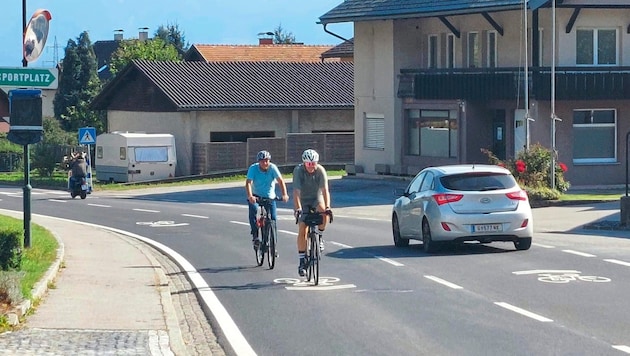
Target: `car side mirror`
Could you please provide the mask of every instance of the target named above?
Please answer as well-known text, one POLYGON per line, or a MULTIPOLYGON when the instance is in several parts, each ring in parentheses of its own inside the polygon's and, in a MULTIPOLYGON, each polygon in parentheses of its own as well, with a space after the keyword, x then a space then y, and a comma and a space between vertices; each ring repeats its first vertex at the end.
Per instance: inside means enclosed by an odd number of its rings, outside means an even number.
POLYGON ((408 197, 408 195, 405 190, 406 189, 400 188, 395 188, 393 191, 393 193, 395 197, 399 197, 403 196, 408 197))

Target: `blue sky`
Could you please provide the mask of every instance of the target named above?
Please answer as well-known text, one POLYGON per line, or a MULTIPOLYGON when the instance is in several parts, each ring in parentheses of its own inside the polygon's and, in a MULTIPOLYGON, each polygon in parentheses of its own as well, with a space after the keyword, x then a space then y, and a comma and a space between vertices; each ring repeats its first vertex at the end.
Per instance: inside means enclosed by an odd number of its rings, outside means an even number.
MULTIPOLYGON (((177 24, 189 44, 257 44, 259 32, 272 31, 280 25, 288 32, 292 32, 297 41, 313 45, 338 45, 341 40, 325 32, 322 25, 316 23, 320 16, 344 1, 342 0, 158 0, 26 0, 26 12, 27 22, 37 9, 47 9, 52 15, 45 51, 37 61, 29 63, 29 67, 53 67, 55 57, 55 38, 57 45, 57 59, 62 60, 68 40, 77 38, 85 29, 93 42, 113 39, 115 30, 124 29, 124 38, 137 38, 139 29, 147 26, 150 37, 160 25, 177 24)), ((0 34, 0 67, 22 67, 22 0, 2 0, 0 19, 3 28, 0 34)), ((352 23, 328 25, 327 29, 347 39, 353 36, 352 23)))

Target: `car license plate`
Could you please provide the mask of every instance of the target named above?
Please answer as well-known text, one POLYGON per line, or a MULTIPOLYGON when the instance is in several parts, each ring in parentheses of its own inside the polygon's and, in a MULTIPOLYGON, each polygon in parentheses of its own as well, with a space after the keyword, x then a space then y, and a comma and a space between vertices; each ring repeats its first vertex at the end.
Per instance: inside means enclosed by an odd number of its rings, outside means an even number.
POLYGON ((502 224, 481 224, 477 225, 473 225, 473 232, 478 233, 501 232, 503 231, 502 226, 502 224))
POLYGON ((85 184, 81 185, 81 187, 82 190, 87 190, 88 188, 89 187, 85 184))

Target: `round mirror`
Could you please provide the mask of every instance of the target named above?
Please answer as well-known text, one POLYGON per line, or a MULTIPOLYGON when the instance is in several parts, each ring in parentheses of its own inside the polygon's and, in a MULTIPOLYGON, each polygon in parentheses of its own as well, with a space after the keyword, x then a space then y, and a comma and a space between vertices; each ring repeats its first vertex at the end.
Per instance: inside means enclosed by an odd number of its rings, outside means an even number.
POLYGON ((47 39, 49 28, 49 22, 52 18, 50 12, 39 8, 32 16, 25 30, 23 42, 23 57, 29 62, 35 61, 43 51, 47 39))

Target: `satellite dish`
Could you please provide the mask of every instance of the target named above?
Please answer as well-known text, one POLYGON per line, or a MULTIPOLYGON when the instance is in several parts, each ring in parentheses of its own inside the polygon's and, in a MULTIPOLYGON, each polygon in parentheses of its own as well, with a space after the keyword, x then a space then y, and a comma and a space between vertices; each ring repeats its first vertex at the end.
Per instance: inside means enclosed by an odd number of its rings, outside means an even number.
POLYGON ((49 30, 49 22, 52 18, 50 12, 43 9, 39 9, 33 14, 25 30, 23 41, 23 56, 26 61, 31 62, 36 61, 42 52, 46 42, 49 30))

